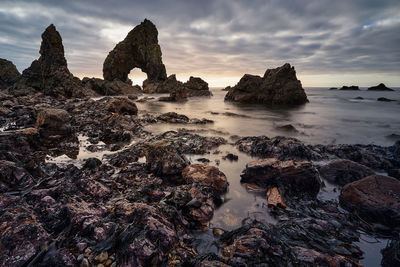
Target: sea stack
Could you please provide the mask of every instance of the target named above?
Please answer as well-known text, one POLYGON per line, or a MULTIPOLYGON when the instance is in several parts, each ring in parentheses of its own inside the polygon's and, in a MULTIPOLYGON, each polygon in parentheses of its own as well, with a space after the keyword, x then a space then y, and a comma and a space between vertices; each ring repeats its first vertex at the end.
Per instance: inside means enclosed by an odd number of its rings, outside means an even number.
POLYGON ((287 63, 282 66, 274 69, 267 69, 263 77, 247 74, 245 74, 237 84, 229 90, 225 97, 225 101, 271 105, 299 105, 309 102, 301 83, 297 78, 295 69, 289 64, 287 63))
POLYGON ((61 36, 54 25, 52 24, 46 28, 46 29, 42 35, 42 41, 40 49, 40 56, 38 60, 33 61, 31 65, 28 69, 24 70, 18 82, 13 87, 11 91, 13 94, 20 95, 28 94, 37 91, 42 91, 45 95, 71 97, 79 97, 83 96, 83 92, 81 82, 79 78, 73 76, 68 69, 66 60, 64 54, 64 49, 61 36))
POLYGON ((103 76, 105 80, 112 81, 117 79, 123 82, 128 82, 128 75, 131 70, 135 68, 139 68, 146 73, 149 81, 152 82, 156 82, 165 81, 167 78, 166 69, 162 61, 162 55, 161 48, 158 43, 158 32, 156 26, 149 20, 145 19, 142 23, 129 32, 125 39, 116 45, 114 49, 109 53, 103 64, 103 76))
POLYGON ((394 91, 393 89, 386 87, 386 85, 382 83, 378 84, 380 85, 369 87, 368 90, 371 91, 394 91))

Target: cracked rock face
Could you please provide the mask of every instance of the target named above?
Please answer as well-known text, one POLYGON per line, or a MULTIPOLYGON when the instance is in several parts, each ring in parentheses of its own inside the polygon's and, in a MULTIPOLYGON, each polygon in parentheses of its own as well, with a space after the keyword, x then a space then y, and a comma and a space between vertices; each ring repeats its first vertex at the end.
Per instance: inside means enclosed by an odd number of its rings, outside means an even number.
POLYGON ((263 77, 253 75, 245 74, 237 84, 229 90, 225 97, 225 100, 235 102, 274 105, 297 105, 307 103, 308 100, 300 81, 297 78, 295 69, 289 64, 287 63, 282 66, 274 69, 267 69, 263 77))
POLYGON ((129 32, 125 39, 116 45, 114 49, 109 53, 103 64, 103 76, 105 80, 112 81, 116 79, 125 82, 128 80, 128 75, 131 70, 135 68, 139 68, 147 74, 149 81, 153 82, 166 80, 167 78, 165 66, 162 62, 162 56, 161 49, 158 43, 158 31, 154 24, 146 18, 142 23, 129 32))
POLYGON ((44 32, 42 35, 42 41, 40 49, 40 53, 41 55, 38 60, 33 61, 31 65, 28 69, 24 70, 20 79, 13 87, 11 91, 14 95, 25 95, 37 91, 42 91, 45 95, 71 97, 79 97, 83 96, 82 86, 79 78, 73 76, 68 69, 66 60, 64 54, 64 49, 61 36, 52 23, 44 32))

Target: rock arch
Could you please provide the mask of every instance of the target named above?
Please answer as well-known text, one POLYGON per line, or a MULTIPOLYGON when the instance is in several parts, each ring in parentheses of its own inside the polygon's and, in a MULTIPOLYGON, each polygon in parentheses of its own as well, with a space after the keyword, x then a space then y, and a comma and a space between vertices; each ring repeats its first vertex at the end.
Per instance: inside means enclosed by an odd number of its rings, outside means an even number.
POLYGON ((139 68, 146 73, 149 81, 154 82, 164 81, 167 77, 165 67, 162 61, 162 56, 161 49, 158 43, 158 32, 156 26, 149 20, 145 19, 142 23, 129 32, 125 39, 116 45, 114 49, 109 53, 103 64, 103 76, 105 80, 112 81, 117 79, 124 82, 128 81, 128 75, 131 70, 135 68, 139 68))

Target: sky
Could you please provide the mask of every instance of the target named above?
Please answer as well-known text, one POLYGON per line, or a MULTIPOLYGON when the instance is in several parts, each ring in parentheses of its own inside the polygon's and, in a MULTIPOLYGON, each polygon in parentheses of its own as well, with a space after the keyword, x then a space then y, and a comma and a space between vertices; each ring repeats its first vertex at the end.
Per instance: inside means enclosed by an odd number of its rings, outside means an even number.
MULTIPOLYGON (((104 0, 56 1, 47 0, 39 1, 0 0, 0 58, 11 60, 21 72, 39 57, 41 34, 48 25, 53 23, 61 34, 70 71, 78 77, 102 77, 102 67, 105 58, 118 42, 122 41, 130 30, 146 18, 151 20, 158 28, 160 44, 168 75, 176 74, 178 79, 184 81, 190 76, 199 76, 206 80, 210 86, 221 87, 236 84, 245 73, 263 75, 266 69, 280 66, 287 62, 295 66, 298 78, 305 87, 354 85, 371 86, 383 82, 388 86, 400 86, 400 0, 302 0, 205 0, 109 1, 104 0)), ((140 84, 146 75, 135 68, 129 75, 134 82, 140 84)))

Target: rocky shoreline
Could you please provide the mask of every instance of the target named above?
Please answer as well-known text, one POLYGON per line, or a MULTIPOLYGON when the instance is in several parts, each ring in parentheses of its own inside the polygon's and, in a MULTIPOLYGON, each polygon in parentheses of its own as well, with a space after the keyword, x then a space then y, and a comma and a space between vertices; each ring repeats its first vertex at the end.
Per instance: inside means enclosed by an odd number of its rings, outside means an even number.
MULTIPOLYGON (((3 96, 1 114, 10 128, 0 134, 1 176, 0 224, 1 240, 1 262, 5 265, 74 265, 89 266, 93 265, 116 266, 150 265, 239 266, 263 264, 278 265, 300 265, 357 266, 363 253, 356 244, 362 231, 392 239, 395 244, 399 234, 399 177, 374 176, 375 172, 396 172, 400 167, 400 143, 387 147, 372 145, 306 145, 295 138, 279 137, 244 137, 233 143, 222 137, 205 137, 183 130, 154 134, 144 130, 145 125, 163 123, 204 123, 201 119, 193 119, 174 113, 151 115, 144 111, 137 110, 135 103, 127 98, 80 99, 61 101, 48 96, 26 97, 3 96), (207 229, 216 208, 224 203, 224 195, 229 186, 226 176, 210 163, 193 164, 186 155, 197 154, 206 158, 222 145, 226 145, 255 157, 255 161, 248 163, 242 174, 242 182, 264 190, 275 187, 286 205, 270 206, 264 211, 277 220, 276 224, 269 224, 251 219, 244 220, 241 226, 233 230, 217 229, 213 238, 219 252, 199 253, 196 249, 197 231, 207 229), (45 158, 66 154, 73 158, 79 153, 79 136, 86 136, 89 142, 86 148, 92 151, 116 151, 101 158, 84 159, 79 166, 50 163, 45 158), (322 200, 317 197, 327 179, 331 182, 344 186, 339 199, 322 200), (381 185, 376 190, 366 184, 371 178, 381 185), (128 104, 117 104, 120 109, 109 108, 116 101, 124 101, 128 104), (366 191, 358 186, 367 186, 370 191, 366 191)), ((383 258, 390 262, 394 258, 383 258)))
MULTIPOLYGON (((201 135, 190 129, 190 125, 213 124, 212 118, 193 118, 171 111, 161 112, 139 109, 137 103, 149 101, 151 97, 138 98, 143 92, 141 86, 133 86, 128 77, 129 70, 136 67, 146 71, 148 79, 143 85, 143 91, 150 93, 169 92, 170 96, 160 101, 182 101, 191 96, 212 96, 207 83, 200 78, 192 77, 185 83, 177 81, 174 75, 167 77, 155 26, 146 19, 111 51, 104 63, 104 80, 96 78, 77 79, 68 70, 61 37, 52 24, 42 34, 41 57, 20 75, 10 61, 0 62, 8 67, 1 78, 3 90, 0 94, 0 266, 295 266, 359 266, 364 253, 357 244, 362 233, 392 240, 382 254, 384 267, 399 264, 400 204, 400 141, 386 147, 375 145, 308 145, 295 138, 256 136, 245 137, 213 134, 201 135), (219 208, 227 204, 231 180, 218 166, 223 161, 238 162, 239 152, 249 156, 240 179, 249 192, 257 192, 266 200, 259 208, 259 219, 249 216, 241 218, 227 217, 227 221, 235 219, 240 220, 230 228, 214 227, 210 222, 219 208), (146 130, 147 125, 176 124, 183 126, 180 130, 157 133, 146 130), (328 199, 321 198, 326 181, 337 185, 338 194, 328 199), (56 162, 59 156, 71 159, 73 164, 56 162), (221 146, 230 147, 227 154, 218 150, 221 146), (203 242, 212 243, 212 248, 202 249, 203 242), (206 241, 202 234, 210 231, 212 235, 206 241), (88 157, 82 157, 82 149, 90 152, 88 157), (196 162, 189 160, 193 154, 199 156, 196 162), (262 220, 266 216, 274 221, 262 220)), ((309 102, 293 67, 286 63, 282 67, 267 70, 263 77, 247 75, 234 87, 228 88, 227 101, 273 105, 299 105, 309 102)), ((297 129, 287 125, 280 130, 293 131, 297 129)), ((223 116, 241 116, 226 111, 223 116)))

